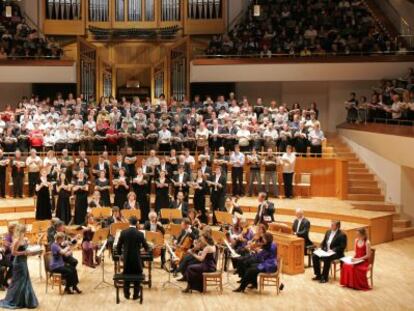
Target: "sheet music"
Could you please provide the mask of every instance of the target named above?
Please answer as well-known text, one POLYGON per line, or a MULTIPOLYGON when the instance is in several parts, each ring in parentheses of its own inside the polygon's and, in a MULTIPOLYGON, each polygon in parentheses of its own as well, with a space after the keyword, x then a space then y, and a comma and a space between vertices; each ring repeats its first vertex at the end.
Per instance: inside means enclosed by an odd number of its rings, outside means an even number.
POLYGON ((354 265, 357 264, 364 262, 364 260, 360 259, 353 261, 352 262, 352 257, 348 256, 344 256, 346 257, 342 257, 340 260, 346 264, 354 265))
POLYGON ((37 245, 38 244, 34 245, 29 245, 26 250, 27 252, 32 253, 39 253, 43 250, 42 249, 41 245, 37 245))
POLYGON ((335 252, 331 250, 327 251, 325 251, 321 249, 318 249, 314 251, 314 254, 319 257, 327 257, 331 256, 335 254, 335 252))
POLYGON ((224 240, 224 242, 226 246, 229 250, 231 254, 232 259, 233 258, 237 258, 241 256, 235 252, 235 251, 228 242, 227 240, 224 240))
POLYGON ((167 241, 165 241, 165 245, 169 253, 171 254, 173 262, 174 261, 179 260, 179 258, 177 257, 167 241))
POLYGON ((101 257, 101 256, 105 250, 106 249, 107 241, 106 239, 103 244, 100 249, 99 249, 97 253, 97 257, 101 257))

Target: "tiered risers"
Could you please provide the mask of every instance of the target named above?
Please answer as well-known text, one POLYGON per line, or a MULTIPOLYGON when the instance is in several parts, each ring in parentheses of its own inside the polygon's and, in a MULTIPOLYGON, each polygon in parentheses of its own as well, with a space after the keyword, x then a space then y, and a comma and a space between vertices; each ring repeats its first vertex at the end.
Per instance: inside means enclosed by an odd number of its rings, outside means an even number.
MULTIPOLYGON (((323 234, 330 228, 330 220, 335 219, 341 220, 343 229, 349 237, 348 249, 352 249, 355 236, 356 229, 362 227, 367 227, 373 245, 393 240, 392 229, 398 219, 394 219, 394 213, 385 211, 374 211, 359 209, 355 208, 351 203, 333 198, 318 198, 308 199, 295 199, 291 200, 271 199, 275 203, 276 209, 276 221, 282 222, 290 226, 293 222, 296 208, 301 208, 305 211, 305 215, 311 222, 311 237, 316 244, 322 242, 323 234)), ((0 200, 0 232, 5 232, 8 221, 19 221, 29 224, 34 221, 34 210, 33 199, 12 199, 0 200)), ((251 222, 253 222, 258 205, 257 198, 253 198, 243 197, 239 202, 245 212, 245 217, 251 222)))

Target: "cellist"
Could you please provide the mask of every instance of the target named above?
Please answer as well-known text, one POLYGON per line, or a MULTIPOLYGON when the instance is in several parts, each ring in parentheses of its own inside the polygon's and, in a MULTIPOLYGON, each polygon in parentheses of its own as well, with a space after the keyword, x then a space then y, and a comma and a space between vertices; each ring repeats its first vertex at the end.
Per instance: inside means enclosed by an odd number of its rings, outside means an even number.
MULTIPOLYGON (((173 246, 175 255, 181 261, 187 251, 193 247, 193 243, 198 237, 199 233, 198 229, 192 226, 189 218, 183 218, 181 222, 181 231, 178 236, 174 238, 174 242, 173 246)), ((173 272, 176 273, 177 268, 180 261, 173 263, 173 272)))

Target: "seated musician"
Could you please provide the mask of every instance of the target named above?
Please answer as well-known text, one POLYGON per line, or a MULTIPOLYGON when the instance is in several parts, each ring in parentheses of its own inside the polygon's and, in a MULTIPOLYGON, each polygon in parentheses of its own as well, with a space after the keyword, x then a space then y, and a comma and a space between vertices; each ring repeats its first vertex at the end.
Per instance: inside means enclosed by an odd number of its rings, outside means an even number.
POLYGON ((306 247, 311 245, 313 244, 309 237, 310 224, 309 220, 304 217, 304 213, 302 209, 298 208, 297 210, 296 208, 296 218, 293 223, 292 226, 292 231, 295 235, 304 239, 305 252, 306 254, 306 247))
POLYGON ((65 281, 65 294, 74 294, 73 290, 74 291, 80 294, 81 292, 77 286, 79 282, 77 271, 75 266, 72 265, 65 261, 64 258, 71 257, 72 253, 71 247, 67 245, 63 248, 62 245, 65 241, 65 234, 62 232, 58 232, 55 236, 55 242, 51 246, 52 259, 49 267, 52 272, 60 273, 65 281))
POLYGON ((267 223, 274 222, 274 218, 275 208, 274 203, 270 202, 268 199, 268 194, 264 192, 260 192, 258 198, 259 204, 256 216, 254 222, 255 226, 256 225, 260 223, 267 223))
POLYGON ((216 254, 217 250, 213 238, 208 234, 204 234, 199 238, 200 250, 201 250, 197 255, 192 249, 189 252, 197 262, 188 266, 185 273, 185 278, 187 282, 187 288, 182 292, 188 293, 194 290, 201 292, 203 291, 203 272, 212 272, 216 271, 216 254))
POLYGON ((181 231, 178 236, 174 238, 174 245, 173 245, 176 256, 181 260, 177 264, 177 262, 173 263, 173 267, 172 269, 175 274, 178 272, 183 270, 176 266, 179 263, 181 266, 183 259, 184 261, 185 256, 184 256, 187 250, 193 247, 194 241, 198 238, 199 234, 199 230, 191 226, 191 221, 187 218, 183 218, 181 222, 181 231))
POLYGON ((277 264, 276 260, 277 256, 277 247, 273 240, 273 235, 270 233, 266 233, 264 236, 264 240, 265 242, 260 251, 256 254, 252 256, 250 261, 243 264, 239 266, 238 271, 239 275, 241 279, 239 288, 235 289, 234 292, 244 292, 247 286, 251 283, 251 288, 257 288, 257 277, 260 272, 273 273, 277 271, 277 264))
MULTIPOLYGON (((122 254, 123 262, 123 275, 142 275, 142 264, 140 254, 141 248, 143 248, 147 251, 151 250, 150 249, 147 243, 143 234, 137 229, 137 225, 138 221, 135 216, 130 216, 129 221, 130 227, 122 231, 120 235, 119 240, 117 244, 117 250, 118 254, 122 254)), ((126 299, 130 299, 130 282, 125 280, 124 285, 124 295, 126 299)), ((133 285, 134 289, 133 298, 134 300, 138 299, 139 295, 139 283, 135 282, 133 285)))
POLYGON ((243 211, 240 206, 237 202, 238 201, 238 197, 236 196, 232 197, 228 196, 225 201, 225 207, 228 213, 229 213, 236 217, 239 215, 243 215, 243 211))
POLYGON ((182 214, 183 217, 187 217, 189 209, 188 202, 184 201, 184 193, 181 191, 180 190, 177 194, 177 196, 176 200, 171 201, 170 206, 171 209, 176 209, 181 210, 182 214))
POLYGON ((96 208, 100 208, 103 207, 102 201, 101 199, 101 195, 99 191, 94 191, 91 199, 89 203, 88 204, 88 209, 96 208))
POLYGON ((92 215, 87 215, 86 223, 87 225, 83 232, 82 247, 82 261, 83 265, 93 268, 100 264, 100 259, 95 255, 98 249, 98 245, 95 245, 92 241, 94 234, 97 228, 97 223, 92 215))
POLYGON ((138 210, 140 209, 139 202, 137 201, 135 192, 132 192, 132 191, 128 193, 127 198, 127 199, 124 204, 123 209, 132 210, 138 210))
POLYGON ((346 248, 347 244, 347 237, 344 232, 340 230, 340 221, 333 220, 331 224, 331 228, 327 231, 323 240, 321 244, 321 249, 326 252, 328 256, 321 257, 314 253, 312 256, 313 266, 315 276, 312 280, 318 281, 321 283, 327 283, 329 278, 329 273, 332 260, 338 259, 344 257, 344 252, 346 248), (320 262, 322 261, 324 265, 322 273, 321 274, 320 267, 321 267, 320 262))
MULTIPOLYGON (((158 221, 158 217, 156 213, 153 211, 151 211, 148 216, 149 220, 145 222, 144 226, 144 230, 147 231, 156 232, 160 232, 164 237, 165 233, 165 230, 161 223, 158 221)), ((162 246, 161 249, 161 268, 164 268, 165 264, 165 258, 166 250, 164 246, 162 246)))
POLYGON ((63 224, 63 223, 59 218, 55 217, 54 217, 51 219, 50 226, 47 230, 47 238, 48 244, 50 247, 52 243, 53 244, 55 240, 55 236, 57 232, 57 226, 63 224))

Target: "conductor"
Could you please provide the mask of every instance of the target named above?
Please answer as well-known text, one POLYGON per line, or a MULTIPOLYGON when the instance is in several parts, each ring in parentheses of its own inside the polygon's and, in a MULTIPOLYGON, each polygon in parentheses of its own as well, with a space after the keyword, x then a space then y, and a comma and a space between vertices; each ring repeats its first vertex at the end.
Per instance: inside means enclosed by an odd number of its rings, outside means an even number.
MULTIPOLYGON (((117 250, 120 255, 122 251, 123 263, 123 274, 128 275, 141 275, 143 271, 140 253, 141 248, 143 248, 147 251, 149 251, 149 247, 142 232, 140 232, 137 228, 138 219, 134 216, 129 217, 129 228, 124 230, 121 232, 117 246, 117 250)), ((124 289, 124 295, 126 299, 130 299, 130 282, 125 280, 124 289)), ((133 282, 133 286, 134 290, 133 297, 134 300, 138 299, 139 295, 139 282, 133 282)))

